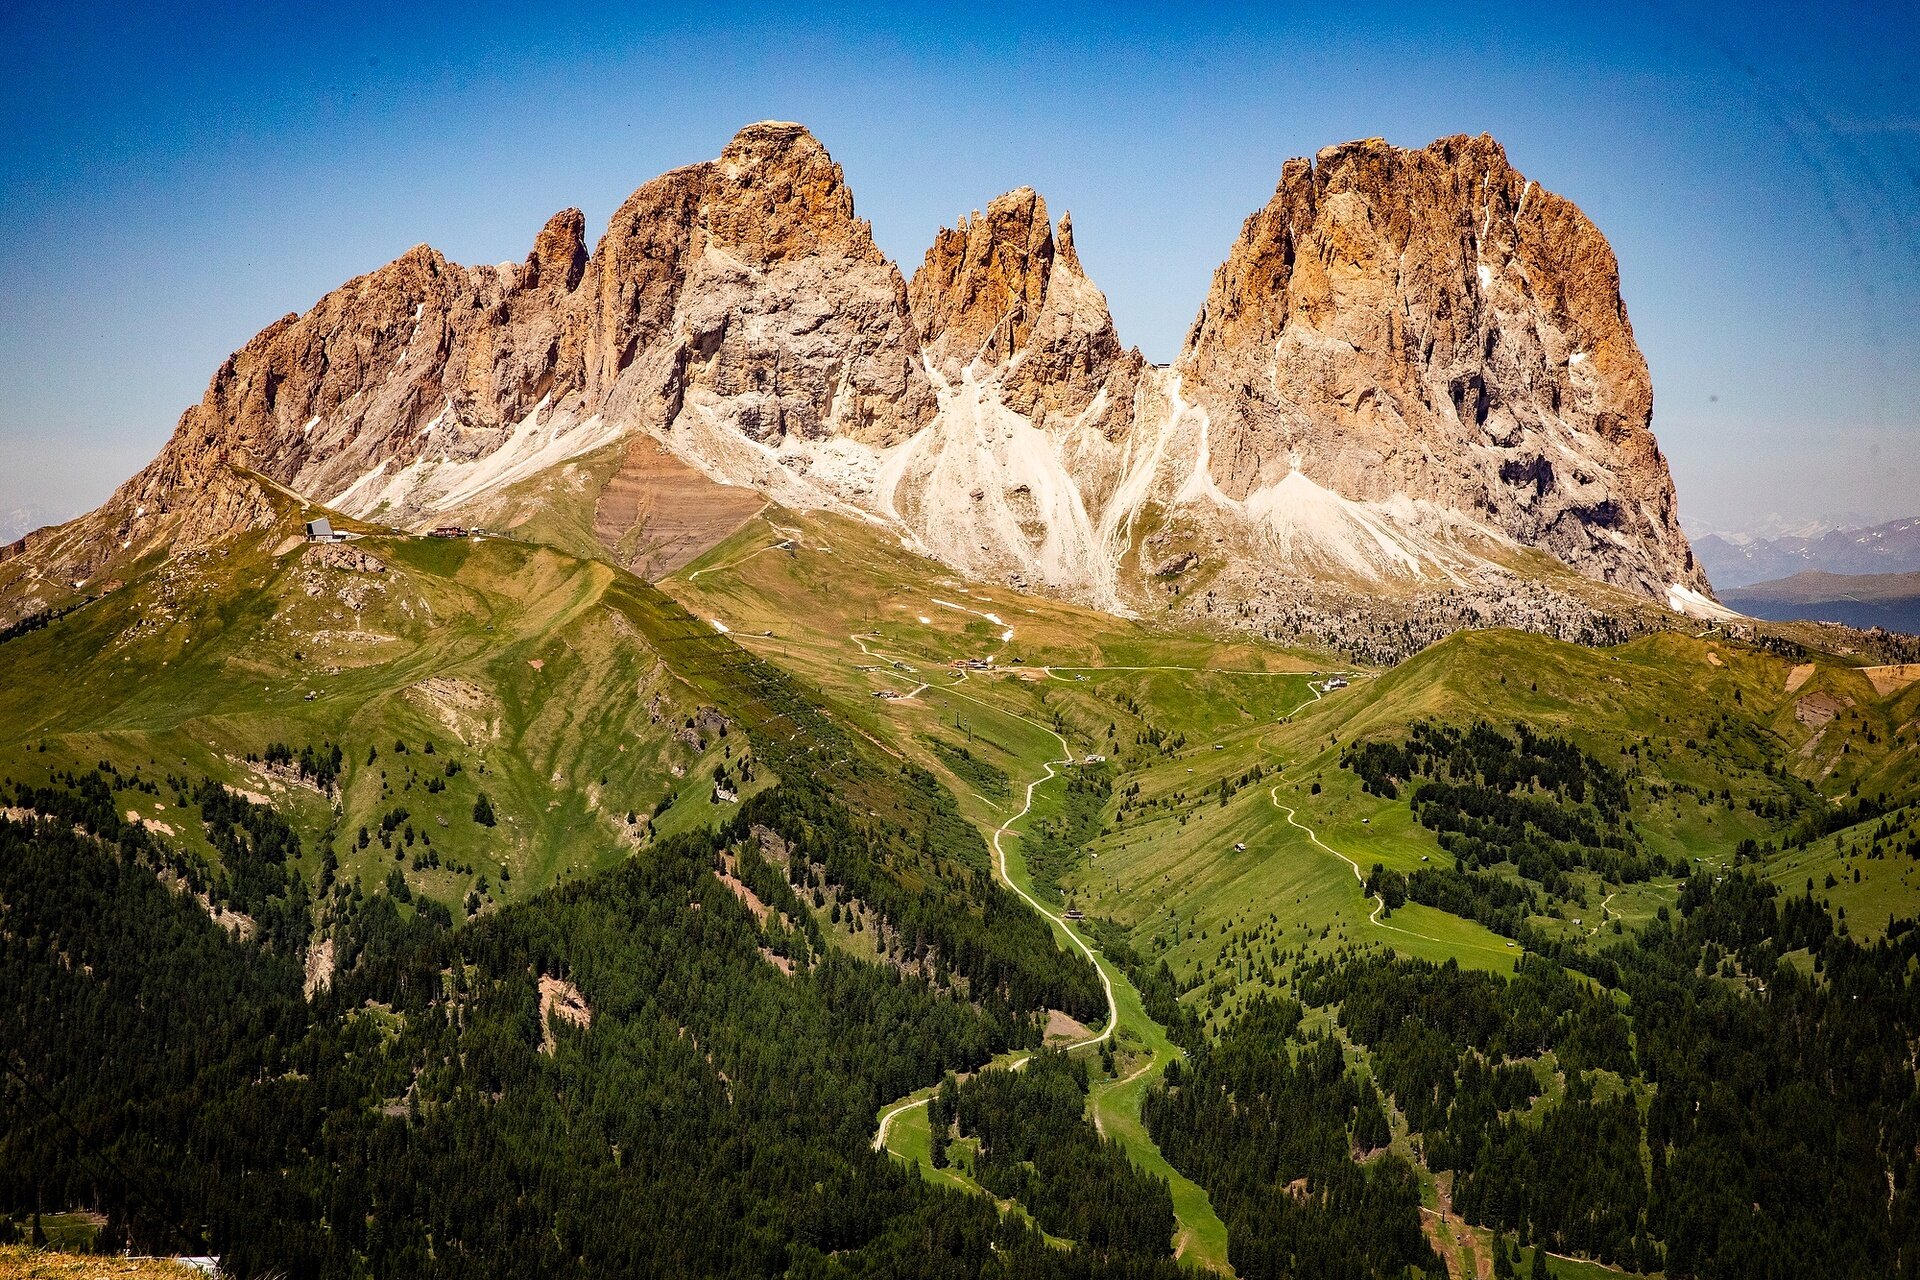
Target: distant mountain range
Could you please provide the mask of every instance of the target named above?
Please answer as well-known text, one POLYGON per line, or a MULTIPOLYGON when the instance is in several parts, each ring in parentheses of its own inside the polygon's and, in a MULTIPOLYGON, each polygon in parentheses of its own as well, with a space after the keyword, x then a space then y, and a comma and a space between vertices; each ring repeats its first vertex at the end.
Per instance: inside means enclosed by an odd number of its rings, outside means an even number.
POLYGON ((1816 538, 1832 531, 1861 529, 1875 522, 1873 517, 1854 512, 1829 513, 1824 515, 1793 517, 1770 511, 1766 516, 1747 519, 1736 528, 1724 528, 1689 514, 1681 516, 1682 529, 1691 540, 1717 535, 1725 541, 1738 545, 1785 537, 1816 538))
POLYGON ((1873 574, 1844 574, 1810 570, 1782 579, 1722 591, 1722 598, 1727 604, 1751 616, 1774 620, 1810 619, 1837 622, 1861 628, 1878 627, 1920 635, 1920 572, 1873 574))
POLYGON ((1718 591, 1722 593, 1811 571, 1829 574, 1899 574, 1920 571, 1920 515, 1865 528, 1829 530, 1816 536, 1791 535, 1740 541, 1733 535, 1713 533, 1698 537, 1693 542, 1694 553, 1718 591))
POLYGON ((22 507, 0 512, 0 544, 9 543, 20 538, 28 532, 52 521, 46 512, 34 507, 22 507))

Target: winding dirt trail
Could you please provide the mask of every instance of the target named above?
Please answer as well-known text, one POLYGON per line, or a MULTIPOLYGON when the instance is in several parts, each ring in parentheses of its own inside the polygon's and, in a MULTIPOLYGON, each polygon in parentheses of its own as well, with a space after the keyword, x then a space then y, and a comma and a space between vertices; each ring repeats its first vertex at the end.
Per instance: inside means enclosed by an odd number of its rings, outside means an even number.
MULTIPOLYGON (((1094 968, 1100 979, 1109 1010, 1103 1030, 1084 1039, 1059 1046, 1064 1052, 1110 1041, 1118 1025, 1118 1005, 1109 976, 1091 947, 1062 917, 1046 909, 1014 881, 1008 867, 1004 838, 1031 811, 1035 789, 1058 776, 1056 765, 1070 765, 1075 761, 1070 745, 1059 732, 1028 717, 947 686, 942 689, 986 709, 1018 719, 1053 736, 1062 748, 1062 758, 1043 762, 1044 773, 1027 783, 1022 808, 1008 817, 993 831, 990 842, 995 856, 995 865, 1001 882, 1038 913, 1061 928, 1094 968)), ((930 1096, 897 1104, 881 1114, 873 1146, 876 1151, 885 1149, 887 1134, 895 1118, 928 1103, 930 1096)), ((850 637, 865 656, 895 661, 868 648, 862 635, 857 634, 850 637)), ((1025 1055, 1009 1065, 1008 1070, 1018 1070, 1029 1060, 1025 1055)))
MULTIPOLYGON (((1347 864, 1364 891, 1365 876, 1356 860, 1322 841, 1314 829, 1297 818, 1297 810, 1281 801, 1278 794, 1279 787, 1286 776, 1284 770, 1269 793, 1272 804, 1285 814, 1289 824, 1302 831, 1313 845, 1347 864)), ((1438 945, 1444 946, 1451 945, 1444 940, 1389 924, 1380 918, 1386 907, 1382 895, 1373 894, 1374 907, 1368 918, 1368 923, 1377 928, 1438 945)), ((1288 713, 1288 717, 1321 698, 1324 692, 1319 684, 1309 684, 1313 697, 1307 702, 1288 713)))
MULTIPOLYGON (((1323 851, 1332 855, 1348 865, 1364 892, 1365 876, 1356 860, 1322 841, 1315 830, 1298 819, 1296 810, 1278 799, 1279 784, 1270 789, 1270 798, 1275 807, 1282 811, 1290 824, 1305 833, 1311 843, 1323 851)), ((1419 933, 1388 923, 1381 919, 1385 906, 1383 895, 1371 894, 1374 906, 1367 923, 1377 928, 1444 947, 1452 945, 1446 940, 1419 933)))

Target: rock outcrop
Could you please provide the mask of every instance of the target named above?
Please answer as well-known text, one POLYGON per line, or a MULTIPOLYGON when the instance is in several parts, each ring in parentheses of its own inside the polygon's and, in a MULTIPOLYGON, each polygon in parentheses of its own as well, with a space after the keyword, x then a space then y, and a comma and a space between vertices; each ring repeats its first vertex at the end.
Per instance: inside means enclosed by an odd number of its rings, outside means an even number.
POLYGON ((937 389, 938 413, 926 428, 878 462, 869 507, 900 526, 914 545, 965 572, 1074 594, 1104 607, 1121 608, 1113 549, 1097 527, 1095 514, 1110 492, 1115 458, 1133 424, 1145 364, 1138 352, 1121 346, 1104 297, 1085 276, 1074 247, 1070 219, 1063 216, 1056 234, 1043 199, 1027 187, 990 201, 986 211, 939 233, 908 289, 914 317, 926 344, 923 359, 937 389))
POLYGON ((1301 473, 1352 501, 1379 503, 1416 499, 1465 514, 1519 543, 1543 548, 1583 573, 1658 599, 1673 585, 1706 585, 1679 528, 1671 479, 1651 432, 1652 385, 1622 304, 1616 261, 1603 236, 1573 204, 1522 178, 1492 138, 1449 137, 1415 152, 1371 140, 1324 149, 1314 162, 1289 160, 1271 202, 1247 221, 1176 363, 1186 390, 1209 414, 1211 474, 1225 496, 1243 503, 1301 473))
POLYGON ((1042 427, 1078 422, 1093 408, 1090 424, 1110 438, 1126 431, 1132 422, 1134 390, 1145 363, 1137 351, 1122 346, 1103 295, 1085 275, 1074 247, 1070 215, 1062 215, 1056 235, 1043 197, 1024 186, 990 202, 985 213, 939 233, 909 285, 909 299, 930 359, 948 378, 957 378, 966 364, 998 374, 1006 405, 1042 427))
POLYGON ((156 459, 66 537, 36 537, 49 550, 38 576, 82 582, 124 552, 206 544, 266 522, 270 509, 248 471, 340 512, 407 526, 429 523, 640 430, 674 441, 712 477, 782 491, 782 445, 842 438, 876 446, 904 439, 934 412, 901 273, 881 255, 827 151, 799 125, 766 123, 743 129, 717 160, 673 171, 643 186, 623 205, 590 255, 578 209, 553 216, 523 263, 461 268, 424 245, 330 293, 307 312, 276 321, 225 362, 156 459))
POLYGON ((280 496, 391 525, 510 524, 554 504, 588 503, 582 527, 632 568, 665 572, 725 535, 767 498, 860 514, 965 573, 1055 591, 1123 612, 1197 590, 1257 627, 1250 602, 1276 596, 1304 617, 1316 584, 1340 584, 1326 599, 1461 591, 1492 601, 1537 548, 1589 578, 1687 610, 1712 604, 1676 519, 1672 484, 1650 430, 1652 396, 1606 241, 1573 205, 1521 178, 1490 138, 1450 138, 1414 152, 1362 141, 1287 163, 1272 201, 1247 221, 1173 367, 1156 369, 1120 342, 1104 297, 1082 270, 1069 217, 1053 223, 1041 195, 1021 187, 937 237, 909 285, 877 248, 836 163, 800 125, 764 122, 740 131, 717 159, 668 172, 633 193, 590 251, 578 209, 553 216, 522 263, 462 268, 424 245, 268 327, 224 364, 156 459, 91 516, 11 545, 0 558, 0 622, 55 602, 100 575, 266 525, 280 496))

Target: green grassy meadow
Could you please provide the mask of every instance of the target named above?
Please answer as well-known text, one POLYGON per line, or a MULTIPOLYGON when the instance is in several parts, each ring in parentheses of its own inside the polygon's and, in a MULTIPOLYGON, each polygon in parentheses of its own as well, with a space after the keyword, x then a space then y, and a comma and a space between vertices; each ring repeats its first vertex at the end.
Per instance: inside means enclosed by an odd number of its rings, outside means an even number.
MULTIPOLYGON (((277 523, 217 551, 180 554, 56 622, 0 646, 0 778, 33 785, 102 766, 139 779, 209 778, 275 807, 303 834, 299 868, 313 876, 327 857, 370 890, 393 875, 460 914, 614 866, 652 838, 725 819, 722 785, 741 799, 776 780, 755 758, 755 740, 807 751, 808 723, 766 686, 747 655, 783 672, 842 730, 934 773, 986 838, 1008 824, 1006 878, 1057 918, 1069 909, 1118 924, 1148 964, 1166 961, 1201 1024, 1217 1027, 1262 991, 1286 992, 1303 961, 1372 949, 1510 973, 1521 950, 1483 925, 1413 902, 1388 913, 1360 884, 1372 865, 1406 873, 1453 862, 1408 800, 1368 794, 1340 756, 1353 743, 1402 737, 1412 722, 1523 724, 1565 737, 1627 778, 1632 819, 1652 853, 1721 875, 1747 853, 1784 892, 1810 891, 1866 937, 1920 908, 1920 684, 1883 694, 1842 655, 1782 655, 1718 634, 1667 633, 1595 650, 1510 631, 1459 633, 1391 670, 1368 671, 1238 634, 1173 633, 1057 601, 963 580, 854 522, 768 509, 655 590, 593 555, 585 525, 527 526, 516 539, 433 540, 368 529, 342 548, 311 547, 298 539, 299 506, 283 499, 277 523), (1069 775, 1092 756, 1111 772, 1112 792, 1053 895, 1028 875, 1021 837, 1059 816, 1069 775), (339 785, 326 789, 260 760, 271 745, 342 748, 339 785), (1846 805, 1885 798, 1884 812, 1796 847, 1788 838, 1846 805), (497 821, 475 818, 484 793, 497 821)), ((1203 1190, 1170 1166, 1141 1125, 1141 1098, 1180 1053, 1117 965, 1097 955, 1118 1007, 1114 1073, 1096 1079, 1087 1107, 1098 1128, 1172 1188, 1182 1258, 1228 1271, 1226 1230, 1203 1190)), ((1679 897, 1676 876, 1613 885, 1585 872, 1567 906, 1528 922, 1549 937, 1588 947, 1645 927, 1679 897)), ((219 856, 169 788, 116 793, 148 824, 212 863, 219 856)), ((924 1108, 897 1117, 887 1146, 935 1182, 984 1195, 962 1170, 932 1168, 924 1108)), ((1607 1269, 1555 1260, 1555 1275, 1594 1276, 1607 1269)), ((836 944, 871 951, 874 939, 835 931, 836 944)), ((1093 941, 1054 919, 1061 946, 1093 941)))

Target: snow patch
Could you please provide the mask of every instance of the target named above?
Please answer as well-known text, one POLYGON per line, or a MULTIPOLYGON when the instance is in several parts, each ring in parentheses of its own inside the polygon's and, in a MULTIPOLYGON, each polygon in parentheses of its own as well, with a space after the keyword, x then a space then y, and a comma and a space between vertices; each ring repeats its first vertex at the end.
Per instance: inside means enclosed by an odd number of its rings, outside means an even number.
POLYGON ((1673 611, 1684 615, 1707 620, 1734 620, 1743 616, 1695 590, 1676 582, 1669 585, 1666 592, 1668 604, 1673 611))
POLYGON ((416 434, 420 436, 427 435, 443 422, 452 411, 453 407, 450 395, 445 401, 441 410, 416 434))

